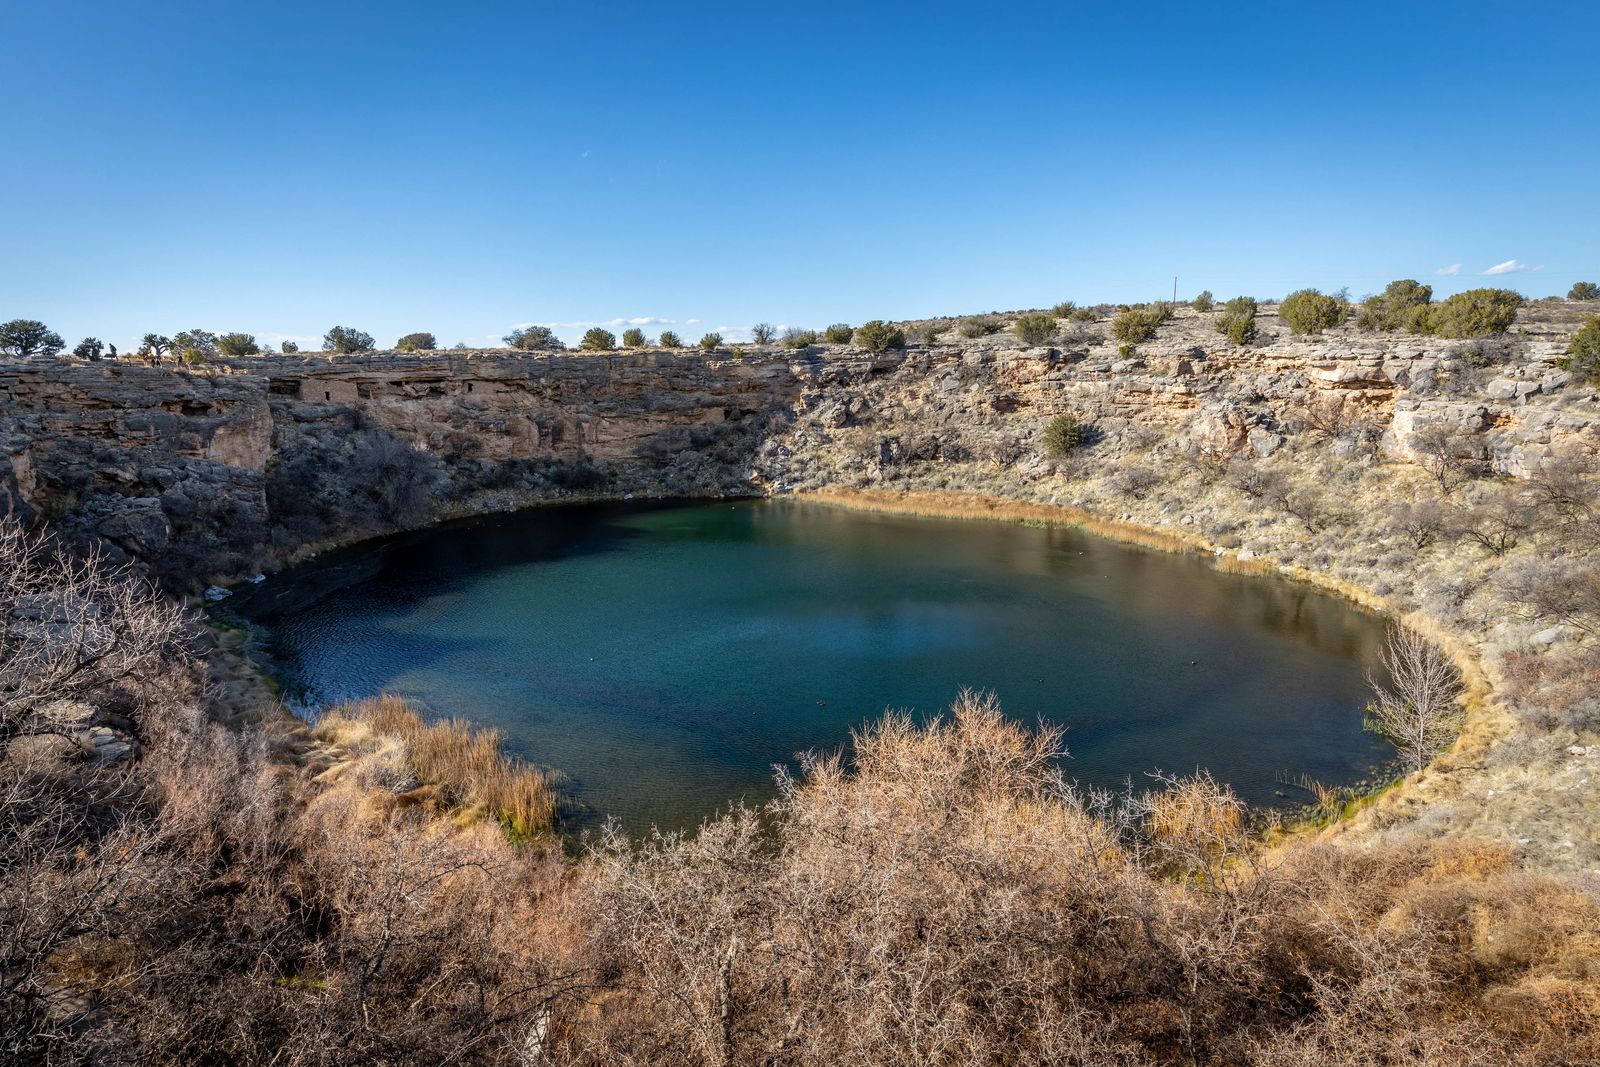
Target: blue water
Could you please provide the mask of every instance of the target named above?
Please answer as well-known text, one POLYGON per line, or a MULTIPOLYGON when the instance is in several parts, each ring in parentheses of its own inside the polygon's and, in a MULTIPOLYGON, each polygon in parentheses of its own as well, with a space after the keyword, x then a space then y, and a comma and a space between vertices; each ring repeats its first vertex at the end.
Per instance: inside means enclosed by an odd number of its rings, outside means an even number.
POLYGON ((262 629, 286 684, 319 704, 391 691, 412 698, 436 715, 456 715, 504 730, 510 749, 566 775, 580 825, 613 814, 633 830, 691 827, 735 798, 770 797, 773 765, 845 742, 850 730, 892 708, 937 713, 965 686, 997 692, 1009 716, 1065 725, 1069 775, 1091 785, 1142 784, 1147 772, 1209 769, 1257 805, 1304 801, 1280 781, 1305 773, 1328 785, 1362 779, 1389 753, 1361 728, 1360 711, 1383 632, 1381 620, 1300 584, 1217 572, 1199 559, 1145 552, 1063 528, 890 517, 785 500, 681 505, 611 505, 537 510, 461 522, 343 550, 275 576, 230 604, 262 629))

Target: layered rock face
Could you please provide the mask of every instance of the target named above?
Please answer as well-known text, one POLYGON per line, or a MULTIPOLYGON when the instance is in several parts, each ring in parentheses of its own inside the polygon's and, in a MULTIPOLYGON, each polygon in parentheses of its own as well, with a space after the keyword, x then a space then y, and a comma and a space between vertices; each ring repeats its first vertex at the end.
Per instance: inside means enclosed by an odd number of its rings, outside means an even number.
POLYGON ((1049 347, 1024 347, 1008 334, 963 341, 951 327, 932 345, 874 355, 847 346, 754 350, 741 359, 660 350, 609 354, 483 352, 251 358, 221 362, 193 371, 120 362, 45 361, 0 366, 0 513, 47 520, 78 541, 139 562, 178 586, 242 575, 302 548, 412 526, 446 516, 566 497, 711 495, 891 481, 917 460, 977 461, 1018 480, 1045 468, 1039 433, 1053 415, 1072 412, 1111 447, 1156 437, 1178 440, 1197 455, 1271 455, 1292 435, 1312 429, 1374 433, 1396 458, 1416 458, 1412 439, 1428 424, 1455 426, 1471 448, 1505 474, 1525 475, 1555 446, 1600 447, 1600 401, 1554 365, 1585 310, 1580 305, 1530 305, 1511 340, 1456 342, 1339 330, 1314 339, 1292 339, 1267 308, 1256 345, 1230 346, 1203 316, 1186 309, 1130 353, 1108 339, 1106 323, 1066 324, 1049 347))
POLYGON ((0 515, 43 519, 119 560, 161 561, 168 574, 197 565, 237 571, 250 563, 266 528, 265 473, 271 454, 272 419, 263 378, 196 375, 126 363, 52 361, 0 367, 0 515))
POLYGON ((986 460, 1022 478, 1047 468, 1041 445, 1042 428, 1056 414, 1074 414, 1111 446, 1172 439, 1197 456, 1270 455, 1295 434, 1313 432, 1335 440, 1356 432, 1378 436, 1390 457, 1417 462, 1416 433, 1434 424, 1458 431, 1460 448, 1499 473, 1526 477, 1553 448, 1600 449, 1600 404, 1595 387, 1577 385, 1558 365, 1582 311, 1536 304, 1512 339, 1470 342, 1337 330, 1318 338, 1293 339, 1269 307, 1260 318, 1260 338, 1253 346, 1231 346, 1214 331, 1211 318, 1184 309, 1151 340, 1126 353, 1108 338, 1104 324, 1068 325, 1052 346, 1027 348, 1005 335, 909 350, 887 373, 844 381, 805 379, 795 427, 764 454, 762 466, 779 486, 865 485, 901 476, 908 462, 933 460, 986 460))
POLYGON ((133 559, 179 587, 240 575, 302 547, 410 526, 448 515, 551 498, 599 495, 698 495, 751 491, 747 461, 770 418, 792 407, 795 380, 787 361, 724 361, 664 352, 596 356, 475 353, 420 356, 395 354, 226 361, 192 371, 119 362, 44 361, 0 366, 0 515, 46 519, 59 532, 119 559, 133 559))

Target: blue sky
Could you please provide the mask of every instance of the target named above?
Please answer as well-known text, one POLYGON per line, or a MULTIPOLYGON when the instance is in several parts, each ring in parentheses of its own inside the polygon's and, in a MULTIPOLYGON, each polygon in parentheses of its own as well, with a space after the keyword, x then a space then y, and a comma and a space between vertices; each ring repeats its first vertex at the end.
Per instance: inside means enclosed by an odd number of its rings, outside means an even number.
POLYGON ((41 318, 73 342, 88 333, 125 346, 142 334, 196 327, 313 342, 335 323, 369 330, 384 344, 413 329, 479 345, 527 322, 558 323, 570 339, 587 323, 662 319, 686 337, 763 322, 809 326, 1081 302, 1149 299, 1178 290, 1274 296, 1305 285, 1370 293, 1395 276, 1421 277, 1442 294, 1493 282, 1543 296, 1600 273, 1600 6, 1587 4, 921 4, 149 3, 0 0, 0 37, 9 42, 0 123, 9 158, 0 171, 6 253, 0 260, 0 318, 41 318))

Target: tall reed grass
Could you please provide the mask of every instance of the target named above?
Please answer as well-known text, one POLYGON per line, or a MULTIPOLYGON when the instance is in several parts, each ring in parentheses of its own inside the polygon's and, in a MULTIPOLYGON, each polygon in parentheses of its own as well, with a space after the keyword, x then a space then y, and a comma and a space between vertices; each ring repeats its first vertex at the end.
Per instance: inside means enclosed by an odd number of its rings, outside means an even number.
POLYGON ((558 798, 544 772, 503 751, 503 736, 499 730, 477 728, 455 717, 428 724, 407 701, 391 694, 343 705, 323 717, 318 733, 337 737, 346 723, 359 724, 379 737, 397 739, 404 748, 404 760, 420 781, 437 787, 451 804, 468 807, 480 805, 488 810, 515 840, 530 839, 550 832, 554 828, 558 798))

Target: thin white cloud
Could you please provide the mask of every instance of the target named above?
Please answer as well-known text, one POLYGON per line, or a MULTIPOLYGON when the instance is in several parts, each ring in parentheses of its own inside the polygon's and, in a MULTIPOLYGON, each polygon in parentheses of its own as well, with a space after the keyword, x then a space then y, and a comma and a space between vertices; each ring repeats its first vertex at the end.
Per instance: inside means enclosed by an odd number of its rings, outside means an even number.
POLYGON ((1492 276, 1516 273, 1521 273, 1537 271, 1541 268, 1528 265, 1516 259, 1512 259, 1492 266, 1480 273, 1485 276, 1492 276))
POLYGON ((1433 273, 1440 276, 1456 276, 1461 273, 1462 263, 1455 263, 1436 269, 1433 273))

